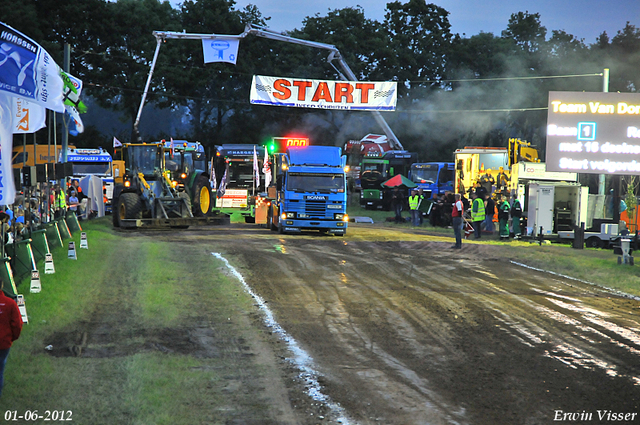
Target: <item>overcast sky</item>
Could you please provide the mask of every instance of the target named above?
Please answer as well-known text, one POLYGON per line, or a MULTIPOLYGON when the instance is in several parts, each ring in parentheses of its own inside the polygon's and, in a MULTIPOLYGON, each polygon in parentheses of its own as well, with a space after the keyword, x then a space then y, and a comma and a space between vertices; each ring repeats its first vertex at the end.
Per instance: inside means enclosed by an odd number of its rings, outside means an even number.
MULTIPOLYGON (((564 30, 589 44, 594 43, 598 35, 605 30, 611 39, 620 30, 624 27, 627 21, 640 29, 640 0, 449 0, 439 0, 433 2, 450 12, 449 19, 454 33, 465 34, 469 37, 483 31, 498 35, 506 28, 510 15, 520 11, 541 14, 541 24, 547 28, 549 39, 552 30, 564 30)), ((301 28, 303 18, 317 14, 324 16, 331 10, 360 5, 363 9, 367 18, 382 22, 384 18, 385 8, 389 0, 329 0, 311 1, 289 0, 236 0, 236 7, 240 9, 249 4, 255 4, 265 17, 270 17, 269 26, 272 30, 283 31, 301 28)), ((182 2, 179 0, 170 0, 175 5, 182 2)))

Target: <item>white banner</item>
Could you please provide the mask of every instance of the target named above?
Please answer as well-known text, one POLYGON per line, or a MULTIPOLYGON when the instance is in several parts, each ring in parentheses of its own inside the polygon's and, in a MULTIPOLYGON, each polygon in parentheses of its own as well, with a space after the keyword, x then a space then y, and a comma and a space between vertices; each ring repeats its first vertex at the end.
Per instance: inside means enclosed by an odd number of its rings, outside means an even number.
POLYGON ((12 97, 12 105, 13 125, 12 129, 13 134, 34 133, 45 126, 46 108, 37 104, 29 102, 23 98, 17 97, 12 97))
POLYGON ((251 104, 260 104, 280 106, 329 109, 376 111, 391 111, 395 110, 397 98, 397 82, 364 82, 312 80, 291 78, 262 76, 254 75, 252 83, 250 98, 251 104))
POLYGON ((0 21, 0 90, 15 96, 21 97, 59 113, 64 113, 65 109, 63 103, 63 82, 60 76, 60 69, 48 53, 43 48, 26 36, 0 21))
POLYGON ((215 38, 210 39, 203 39, 202 41, 204 58, 204 63, 217 62, 227 62, 235 64, 237 59, 239 44, 239 39, 235 39, 231 38, 227 39, 215 38))
POLYGON ((13 121, 12 112, 12 96, 5 92, 0 91, 0 205, 7 206, 14 203, 16 193, 14 184, 12 164, 13 135, 11 129, 13 121))

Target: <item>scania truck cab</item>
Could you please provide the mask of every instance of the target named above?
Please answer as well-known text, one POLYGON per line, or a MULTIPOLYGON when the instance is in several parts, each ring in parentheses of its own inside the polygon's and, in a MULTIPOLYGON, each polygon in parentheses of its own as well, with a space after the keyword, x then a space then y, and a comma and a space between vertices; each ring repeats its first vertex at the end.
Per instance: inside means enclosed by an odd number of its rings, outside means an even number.
POLYGON ((272 230, 277 230, 281 233, 312 230, 339 235, 346 235, 349 220, 346 210, 346 157, 341 155, 341 148, 326 146, 289 147, 285 154, 274 154, 276 197, 272 202, 268 217, 268 224, 272 230))

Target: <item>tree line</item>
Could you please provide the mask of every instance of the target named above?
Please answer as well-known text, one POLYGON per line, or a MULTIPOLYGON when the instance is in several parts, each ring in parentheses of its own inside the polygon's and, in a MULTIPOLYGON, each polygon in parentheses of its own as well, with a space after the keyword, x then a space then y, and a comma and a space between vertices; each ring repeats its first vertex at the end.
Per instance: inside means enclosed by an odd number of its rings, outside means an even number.
MULTIPOLYGON (((336 45, 359 80, 398 82, 398 110, 383 115, 407 150, 417 151, 421 160, 451 160, 453 150, 462 146, 505 146, 509 137, 523 138, 544 150, 547 99, 549 91, 603 91, 602 69, 611 69, 609 91, 636 92, 640 83, 640 30, 628 23, 612 37, 603 31, 592 45, 560 29, 549 32, 541 23, 539 13, 519 12, 512 14, 500 36, 483 32, 469 37, 451 32, 448 10, 424 0, 389 1, 382 21, 366 19, 362 7, 348 7, 305 18, 301 26, 286 33, 293 37, 336 45)), ((317 144, 341 145, 347 140, 381 132, 368 113, 260 106, 249 104, 249 90, 253 74, 319 79, 341 79, 324 51, 248 35, 241 41, 237 64, 217 63, 204 64, 201 41, 168 39, 161 49, 148 100, 151 105, 170 109, 189 123, 185 134, 164 134, 160 131, 141 135, 146 140, 174 137, 200 141, 206 146, 225 143, 257 143, 294 131, 308 135, 317 144)), ((100 107, 118 112, 123 122, 134 123, 156 44, 153 30, 195 33, 240 34, 247 24, 268 27, 268 20, 254 4, 239 10, 234 0, 186 0, 175 10, 168 1, 150 0, 23 0, 0 0, 1 20, 19 30, 46 48, 61 66, 65 43, 71 46, 70 72, 84 81, 83 96, 90 96, 100 107)), ((70 140, 78 146, 108 146, 114 134, 105 134, 90 125, 83 134, 70 140)), ((122 142, 134 139, 131 132, 116 135, 122 142)))

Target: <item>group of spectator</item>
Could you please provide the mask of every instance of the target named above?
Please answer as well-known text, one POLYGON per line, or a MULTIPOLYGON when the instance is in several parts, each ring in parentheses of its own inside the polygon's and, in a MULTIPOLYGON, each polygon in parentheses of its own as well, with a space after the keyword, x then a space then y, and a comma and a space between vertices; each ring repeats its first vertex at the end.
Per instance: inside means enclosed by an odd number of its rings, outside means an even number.
POLYGON ((494 221, 497 215, 497 230, 501 240, 509 239, 511 232, 509 224, 511 224, 515 240, 520 238, 522 233, 522 205, 515 195, 511 197, 508 188, 509 178, 501 167, 495 179, 489 171, 480 176, 468 193, 470 199, 466 197, 464 189, 458 195, 450 192, 440 195, 434 194, 430 200, 425 199, 422 189, 412 189, 408 198, 398 186, 391 191, 391 207, 395 214, 394 222, 401 223, 406 221, 401 212, 408 207, 411 214, 411 222, 414 227, 422 224, 423 216, 427 216, 432 226, 437 227, 452 227, 456 235, 456 244, 453 248, 459 248, 457 237, 465 223, 469 223, 476 239, 481 238, 483 232, 491 234, 495 233, 494 221), (425 204, 430 204, 425 213, 420 208, 425 204))
POLYGON ((51 184, 41 183, 32 193, 18 194, 13 205, 0 210, 0 230, 4 236, 4 244, 29 236, 29 229, 33 230, 42 223, 66 216, 69 211, 76 213, 80 220, 86 204, 83 200, 87 198, 80 187, 79 181, 74 179, 70 182, 66 191, 61 188, 59 184, 51 184))

